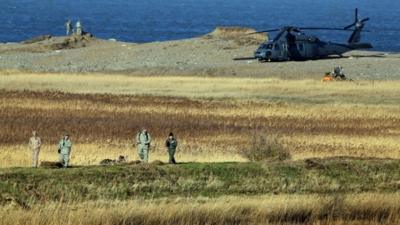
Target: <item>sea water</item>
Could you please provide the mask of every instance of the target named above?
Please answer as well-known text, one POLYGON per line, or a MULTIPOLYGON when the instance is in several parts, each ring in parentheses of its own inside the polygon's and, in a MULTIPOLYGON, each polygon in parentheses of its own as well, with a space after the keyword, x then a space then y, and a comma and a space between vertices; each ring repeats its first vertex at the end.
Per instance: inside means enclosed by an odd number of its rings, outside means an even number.
MULTIPOLYGON (((371 31, 363 33, 362 41, 369 42, 379 51, 400 51, 400 1, 386 0, 247 0, 0 0, 0 42, 15 42, 25 40, 42 34, 61 35, 65 34, 64 22, 69 18, 74 22, 80 19, 85 29, 100 38, 142 43, 143 42, 174 40, 201 36, 211 31, 217 26, 242 26, 251 27, 258 30, 277 28, 285 25, 341 28, 354 22, 354 8, 359 8, 360 18, 371 17, 365 28, 371 31)), ((346 42, 351 32, 339 31, 312 31, 311 33, 319 36, 320 40, 342 42, 346 42)))

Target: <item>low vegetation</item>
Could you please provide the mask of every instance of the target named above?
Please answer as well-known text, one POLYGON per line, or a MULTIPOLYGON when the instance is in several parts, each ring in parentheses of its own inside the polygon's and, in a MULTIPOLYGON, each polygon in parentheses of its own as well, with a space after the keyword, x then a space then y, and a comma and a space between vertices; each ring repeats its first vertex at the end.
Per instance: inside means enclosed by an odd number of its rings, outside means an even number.
POLYGON ((58 201, 62 198, 64 202, 96 200, 127 200, 138 197, 145 198, 174 197, 188 197, 205 196, 214 197, 228 195, 256 195, 273 193, 278 194, 310 194, 315 193, 326 194, 372 192, 396 192, 400 187, 400 165, 399 160, 368 160, 335 158, 324 160, 315 159, 303 161, 290 162, 250 163, 184 163, 176 166, 164 165, 140 165, 79 167, 68 169, 34 169, 26 168, 0 169, 0 189, 2 194, 0 201, 3 205, 8 201, 15 201, 23 206, 28 206, 34 203, 44 203, 48 201, 58 201))
POLYGON ((310 80, 289 81, 270 79, 175 77, 138 77, 97 75, 7 74, 0 74, 0 219, 2 224, 247 224, 319 224, 333 225, 364 224, 399 224, 400 152, 400 92, 398 81, 322 83, 310 80), (29 168, 31 157, 26 143, 33 129, 38 130, 44 144, 40 156, 41 161, 56 161, 58 157, 55 145, 65 130, 69 132, 74 143, 71 157, 72 169, 29 168), (151 164, 133 164, 113 166, 97 166, 102 159, 125 155, 131 161, 137 159, 133 139, 139 129, 144 126, 150 131, 154 139, 150 153, 151 164), (168 158, 163 143, 170 130, 175 133, 179 141, 177 156, 178 166, 164 165, 168 158))
POLYGON ((271 136, 264 136, 262 135, 258 136, 255 134, 249 148, 246 148, 241 151, 241 155, 242 155, 246 158, 251 161, 279 161, 286 160, 291 158, 291 154, 286 148, 286 147, 279 138, 280 137, 269 135, 271 136))
POLYGON ((214 198, 199 197, 195 198, 172 198, 148 200, 143 199, 124 201, 89 201, 77 203, 71 203, 55 202, 44 205, 36 205, 29 210, 10 207, 6 209, 0 209, 0 219, 4 225, 20 225, 41 224, 64 225, 80 225, 103 224, 113 225, 121 224, 144 225, 160 225, 175 224, 180 225, 193 224, 197 225, 208 224, 240 225, 242 224, 297 225, 301 224, 318 225, 391 225, 400 223, 399 194, 375 194, 367 193, 337 196, 313 195, 265 195, 253 197, 229 196, 214 198))
POLYGON ((66 169, 41 169, 19 168, 0 170, 0 185, 1 195, 0 218, 3 224, 38 224, 74 224, 201 224, 293 224, 297 223, 318 224, 352 224, 362 224, 367 221, 371 224, 392 224, 399 221, 400 207, 398 203, 400 197, 397 192, 400 178, 400 164, 398 160, 366 160, 337 158, 337 159, 271 163, 190 163, 173 166, 167 165, 140 165, 81 167, 66 169))

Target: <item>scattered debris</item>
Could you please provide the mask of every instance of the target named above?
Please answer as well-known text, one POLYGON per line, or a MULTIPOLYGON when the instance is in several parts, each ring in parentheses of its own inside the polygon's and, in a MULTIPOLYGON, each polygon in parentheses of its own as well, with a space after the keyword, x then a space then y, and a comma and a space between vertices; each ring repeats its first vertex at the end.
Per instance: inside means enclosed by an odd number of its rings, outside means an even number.
POLYGON ((345 75, 342 67, 340 66, 337 67, 336 66, 332 72, 326 72, 324 76, 321 80, 321 82, 338 81, 343 81, 345 80, 352 81, 352 79, 347 79, 346 75, 345 75))
POLYGON ((86 47, 93 39, 93 35, 89 33, 85 33, 85 34, 80 36, 78 35, 74 35, 64 38, 64 40, 56 42, 49 44, 49 48, 53 50, 71 49, 78 48, 86 47))
POLYGON ((165 165, 165 163, 159 160, 156 160, 150 163, 152 165, 165 165))
POLYGON ((100 165, 114 165, 127 163, 128 160, 126 159, 129 157, 125 156, 120 155, 120 156, 116 158, 118 159, 113 160, 111 159, 102 159, 104 160, 100 161, 100 165))
POLYGON ((62 163, 58 162, 47 161, 43 161, 40 163, 40 167, 47 168, 61 168, 63 167, 62 163))
POLYGON ((306 159, 305 162, 306 165, 304 166, 308 169, 319 169, 323 170, 326 169, 326 166, 320 162, 319 163, 318 159, 306 159))

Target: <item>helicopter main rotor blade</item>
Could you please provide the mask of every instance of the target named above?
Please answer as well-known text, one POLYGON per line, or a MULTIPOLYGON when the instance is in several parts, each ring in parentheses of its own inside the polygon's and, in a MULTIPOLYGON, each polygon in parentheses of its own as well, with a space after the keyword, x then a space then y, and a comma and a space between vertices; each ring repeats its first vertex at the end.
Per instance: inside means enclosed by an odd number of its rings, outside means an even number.
POLYGON ((254 57, 236 57, 238 58, 234 58, 232 59, 236 61, 245 60, 253 60, 257 58, 254 57))
POLYGON ((346 29, 340 28, 334 28, 318 27, 301 27, 298 29, 303 30, 333 30, 346 31, 346 29))
POLYGON ((274 32, 282 30, 280 29, 269 29, 271 30, 266 30, 254 32, 246 34, 247 35, 249 35, 261 33, 274 32))
MULTIPOLYGON (((336 28, 299 28, 302 30, 327 30, 342 31, 355 31, 354 29, 350 29, 336 28)), ((363 32, 373 32, 370 30, 363 30, 363 32)))

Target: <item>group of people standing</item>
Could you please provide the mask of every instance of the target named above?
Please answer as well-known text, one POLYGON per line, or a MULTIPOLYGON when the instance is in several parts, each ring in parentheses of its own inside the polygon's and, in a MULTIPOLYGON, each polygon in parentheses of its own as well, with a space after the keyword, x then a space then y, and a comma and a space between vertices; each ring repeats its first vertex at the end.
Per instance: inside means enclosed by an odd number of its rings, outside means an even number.
MULTIPOLYGON (((149 153, 150 147, 152 140, 151 136, 147 129, 143 128, 136 136, 136 144, 139 157, 140 160, 147 163, 149 159, 149 153)), ((64 137, 60 140, 58 144, 58 148, 59 160, 63 167, 66 168, 69 166, 70 156, 72 148, 72 142, 68 133, 65 133, 64 137)), ((32 152, 33 167, 39 167, 39 154, 42 143, 41 139, 36 131, 32 131, 32 136, 29 140, 29 146, 32 152)), ((170 133, 167 138, 165 142, 165 146, 167 150, 169 157, 169 164, 176 164, 175 155, 176 150, 178 143, 176 138, 173 133, 170 133)))
MULTIPOLYGON (((63 138, 59 141, 58 146, 59 161, 63 166, 64 168, 68 167, 70 158, 70 154, 72 149, 72 142, 70 139, 70 134, 66 133, 63 138)), ((42 143, 41 139, 38 134, 35 130, 32 133, 32 137, 30 137, 29 142, 29 148, 31 149, 32 153, 32 166, 34 167, 38 167, 39 165, 39 157, 40 149, 42 145, 42 143)))
MULTIPOLYGON (((148 162, 149 156, 150 143, 152 142, 151 136, 148 131, 144 128, 137 134, 136 139, 136 143, 138 147, 138 153, 140 160, 144 162, 148 162)), ((169 163, 172 164, 176 164, 175 155, 176 149, 178 145, 177 139, 176 138, 172 132, 170 132, 165 142, 165 146, 167 150, 169 157, 169 163)))
POLYGON ((80 20, 77 21, 75 25, 75 30, 70 19, 68 19, 65 24, 66 31, 66 35, 68 36, 74 34, 81 36, 83 33, 83 28, 80 20))

